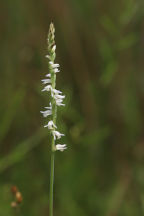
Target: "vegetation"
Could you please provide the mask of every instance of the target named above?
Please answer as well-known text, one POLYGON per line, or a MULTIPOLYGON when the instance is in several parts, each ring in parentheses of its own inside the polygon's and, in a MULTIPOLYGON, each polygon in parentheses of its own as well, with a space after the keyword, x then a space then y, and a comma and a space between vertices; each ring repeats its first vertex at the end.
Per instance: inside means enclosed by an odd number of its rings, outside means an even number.
POLYGON ((57 118, 57 126, 66 136, 62 138, 62 143, 67 143, 68 149, 62 153, 57 151, 55 159, 55 165, 54 216, 96 216, 139 216, 144 215, 144 197, 143 193, 144 181, 143 163, 144 155, 144 138, 143 134, 144 124, 143 111, 144 106, 143 99, 144 95, 143 54, 143 26, 144 4, 142 0, 108 1, 101 0, 93 1, 76 0, 46 1, 42 0, 16 1, 7 0, 1 3, 1 32, 0 43, 1 47, 0 58, 1 75, 0 84, 1 88, 0 95, 0 145, 1 149, 0 166, 0 215, 7 216, 14 215, 31 216, 48 215, 49 209, 49 202, 50 137, 43 125, 43 119, 39 112, 48 102, 47 96, 41 92, 41 80, 47 72, 47 61, 44 57, 47 53, 46 41, 49 24, 53 21, 56 27, 57 61, 61 64, 62 74, 57 81, 58 88, 63 90, 66 97, 65 102, 66 106, 59 109, 59 114, 57 118), (11 186, 16 186, 22 197, 22 201, 19 205, 19 211, 11 207, 11 203, 15 201, 15 197, 11 192, 11 186))

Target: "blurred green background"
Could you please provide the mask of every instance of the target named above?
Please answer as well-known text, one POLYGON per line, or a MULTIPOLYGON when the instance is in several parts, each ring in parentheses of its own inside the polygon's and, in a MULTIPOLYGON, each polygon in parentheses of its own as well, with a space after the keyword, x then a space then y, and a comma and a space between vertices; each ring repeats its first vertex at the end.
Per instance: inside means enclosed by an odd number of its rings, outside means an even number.
POLYGON ((10 191, 11 185, 17 185, 23 196, 23 202, 21 206, 21 216, 48 216, 50 157, 50 147, 48 131, 43 128, 45 121, 40 114, 40 110, 49 103, 47 95, 41 92, 42 88, 41 80, 48 71, 46 58, 47 50, 46 38, 50 22, 54 22, 56 29, 57 61, 61 66, 61 72, 57 77, 57 88, 63 91, 66 96, 66 107, 58 109, 58 129, 67 135, 60 141, 68 144, 68 151, 56 153, 55 167, 54 216, 140 216, 144 214, 144 92, 144 0, 124 0, 118 1, 112 0, 108 1, 104 0, 24 0, 2 0, 0 8, 0 103, 0 212, 0 216, 14 216, 16 212, 9 206, 14 199, 10 191))

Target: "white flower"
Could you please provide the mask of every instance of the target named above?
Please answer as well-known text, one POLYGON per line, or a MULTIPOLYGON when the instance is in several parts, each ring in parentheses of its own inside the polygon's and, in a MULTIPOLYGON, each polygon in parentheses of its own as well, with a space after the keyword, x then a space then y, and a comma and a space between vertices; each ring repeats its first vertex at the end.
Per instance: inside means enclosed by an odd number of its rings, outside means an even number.
POLYGON ((59 139, 63 136, 64 136, 66 135, 59 133, 61 132, 56 131, 52 131, 53 137, 54 135, 54 140, 59 139))
POLYGON ((54 73, 57 73, 61 71, 57 68, 54 68, 54 73))
POLYGON ((66 148, 67 150, 67 148, 66 144, 60 145, 62 144, 58 144, 54 147, 56 147, 56 150, 64 151, 66 148))
POLYGON ((44 56, 50 60, 51 59, 49 55, 44 56))
POLYGON ((49 107, 45 107, 46 111, 41 111, 39 112, 43 114, 43 117, 48 117, 46 116, 52 115, 52 107, 51 103, 49 103, 49 107))
POLYGON ((55 44, 52 48, 52 52, 55 52, 56 48, 56 46, 55 44))
POLYGON ((52 120, 50 120, 47 125, 43 126, 46 127, 48 127, 48 129, 53 130, 51 129, 57 128, 57 127, 52 120))
POLYGON ((51 74, 46 74, 46 77, 50 78, 51 76, 51 74))
POLYGON ((62 92, 58 90, 54 89, 52 89, 51 92, 51 96, 54 97, 57 95, 62 94, 62 92))
POLYGON ((49 61, 49 63, 52 68, 54 73, 57 73, 61 71, 57 68, 61 65, 55 63, 51 61, 49 61))
POLYGON ((51 110, 47 110, 45 111, 41 111, 39 112, 43 114, 43 117, 46 117, 52 114, 52 111, 51 110))
POLYGON ((44 82, 43 83, 43 84, 47 84, 51 83, 51 79, 44 79, 40 81, 44 82))
POLYGON ((55 100, 57 106, 62 106, 66 105, 62 103, 64 98, 66 97, 64 95, 60 95, 63 93, 61 91, 54 89, 51 90, 51 95, 55 100))
POLYGON ((58 90, 54 89, 52 89, 52 92, 55 94, 62 94, 62 92, 58 90))
POLYGON ((66 105, 60 102, 61 101, 56 101, 56 105, 59 106, 64 106, 66 105))
POLYGON ((54 63, 51 61, 48 63, 50 64, 52 68, 56 68, 60 66, 59 64, 54 63))
POLYGON ((64 101, 60 99, 56 99, 56 105, 59 106, 64 106, 66 105, 61 102, 64 101))
POLYGON ((52 87, 51 85, 48 85, 45 87, 44 88, 42 91, 49 91, 53 88, 52 87))
POLYGON ((64 99, 66 97, 63 95, 55 94, 54 97, 56 99, 64 99))

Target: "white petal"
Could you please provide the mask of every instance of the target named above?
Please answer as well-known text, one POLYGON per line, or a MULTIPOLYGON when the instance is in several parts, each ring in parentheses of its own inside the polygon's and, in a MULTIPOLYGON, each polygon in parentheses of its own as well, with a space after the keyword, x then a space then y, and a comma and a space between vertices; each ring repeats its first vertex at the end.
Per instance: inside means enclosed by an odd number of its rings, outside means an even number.
POLYGON ((41 111, 39 112, 43 114, 43 117, 46 117, 52 114, 52 111, 51 110, 47 110, 45 111, 41 111))
POLYGON ((53 130, 51 129, 57 128, 57 127, 52 120, 50 120, 47 125, 43 126, 46 127, 48 127, 48 129, 53 130))
POLYGON ((51 59, 49 55, 44 56, 50 60, 51 59))
POLYGON ((52 50, 54 53, 56 49, 56 45, 55 44, 52 48, 52 50))
POLYGON ((54 97, 57 99, 64 99, 66 97, 63 95, 55 95, 54 97))
POLYGON ((55 67, 55 69, 61 65, 58 64, 54 64, 52 65, 51 65, 54 70, 55 67))
POLYGON ((40 81, 44 82, 43 83, 43 84, 47 84, 51 83, 51 79, 44 79, 40 81))
POLYGON ((45 74, 47 75, 45 76, 50 78, 51 76, 51 74, 45 74))
POLYGON ((52 89, 52 92, 55 94, 62 94, 62 92, 58 90, 54 89, 52 89))
POLYGON ((57 68, 54 68, 54 73, 57 73, 61 71, 57 68))
POLYGON ((58 103, 62 103, 64 101, 61 99, 56 99, 57 104, 58 103))
POLYGON ((49 91, 53 88, 52 87, 51 85, 47 85, 42 91, 49 91))
POLYGON ((56 102, 56 105, 59 106, 65 106, 65 104, 58 102, 56 102))
POLYGON ((52 133, 54 137, 55 141, 56 139, 60 139, 62 136, 66 136, 65 135, 60 133, 61 132, 56 131, 52 131, 52 133))
POLYGON ((56 146, 56 150, 63 151, 66 149, 67 149, 67 148, 66 144, 60 145, 62 144, 57 144, 56 146))
POLYGON ((60 66, 59 64, 54 63, 51 61, 48 63, 50 64, 52 68, 56 68, 60 66))
POLYGON ((45 109, 51 110, 51 107, 45 107, 45 109))

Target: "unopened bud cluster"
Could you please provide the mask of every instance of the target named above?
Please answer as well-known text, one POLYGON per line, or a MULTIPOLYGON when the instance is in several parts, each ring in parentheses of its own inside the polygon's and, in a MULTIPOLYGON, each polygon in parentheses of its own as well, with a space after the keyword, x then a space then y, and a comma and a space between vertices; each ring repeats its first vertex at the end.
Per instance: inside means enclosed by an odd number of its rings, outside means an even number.
POLYGON ((12 186, 11 189, 12 194, 14 195, 15 201, 11 202, 11 207, 14 208, 18 207, 22 202, 23 198, 21 192, 19 192, 18 188, 16 186, 12 186))
MULTIPOLYGON (((49 106, 44 108, 46 109, 45 110, 40 112, 43 114, 43 117, 49 117, 50 119, 46 125, 43 127, 47 127, 50 130, 51 134, 55 141, 61 138, 61 137, 65 135, 63 134, 58 131, 57 130, 56 121, 57 107, 60 106, 65 106, 64 102, 63 104, 63 100, 65 97, 66 96, 62 95, 62 92, 56 89, 56 75, 59 71, 60 73, 59 67, 60 65, 56 63, 55 62, 56 55, 55 34, 55 29, 53 23, 51 23, 48 35, 48 55, 46 55, 47 60, 48 58, 48 64, 49 72, 50 73, 46 74, 46 78, 42 80, 42 83, 45 85, 42 91, 46 91, 50 93, 50 99, 49 106)), ((62 144, 54 144, 52 151, 61 150, 59 151, 64 151, 66 148, 66 144, 60 145, 62 144)))

